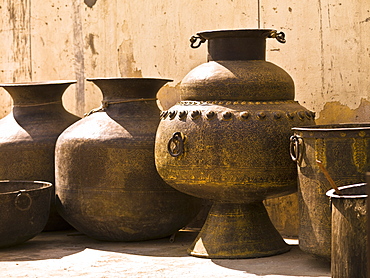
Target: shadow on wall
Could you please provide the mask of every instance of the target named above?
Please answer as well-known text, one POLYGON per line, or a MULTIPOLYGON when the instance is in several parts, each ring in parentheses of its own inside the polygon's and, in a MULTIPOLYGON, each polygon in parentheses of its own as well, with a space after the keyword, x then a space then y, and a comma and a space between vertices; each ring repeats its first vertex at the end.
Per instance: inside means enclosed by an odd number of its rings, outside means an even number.
POLYGON ((370 102, 364 99, 362 99, 360 104, 358 108, 354 109, 350 109, 348 106, 344 105, 337 101, 333 102, 329 102, 325 104, 324 109, 319 113, 319 117, 315 120, 317 124, 333 124, 338 123, 361 122, 370 122, 370 102))

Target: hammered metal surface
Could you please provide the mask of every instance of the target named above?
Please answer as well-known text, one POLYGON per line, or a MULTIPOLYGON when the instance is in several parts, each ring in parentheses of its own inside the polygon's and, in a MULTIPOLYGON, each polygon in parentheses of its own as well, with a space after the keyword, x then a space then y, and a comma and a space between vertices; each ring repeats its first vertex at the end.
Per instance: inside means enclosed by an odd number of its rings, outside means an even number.
MULTIPOLYGON (((27 180, 32 181, 37 180, 48 181, 55 185, 54 153, 56 140, 63 130, 79 119, 77 116, 71 114, 64 109, 61 98, 64 92, 70 84, 74 84, 74 81, 51 81, 49 82, 36 82, 20 83, 0 84, 12 96, 14 103, 11 113, 0 120, 0 179, 5 180, 27 180)), ((55 230, 64 229, 70 227, 58 214, 55 207, 55 198, 53 197, 51 203, 50 215, 48 223, 45 228, 47 230, 55 230)))

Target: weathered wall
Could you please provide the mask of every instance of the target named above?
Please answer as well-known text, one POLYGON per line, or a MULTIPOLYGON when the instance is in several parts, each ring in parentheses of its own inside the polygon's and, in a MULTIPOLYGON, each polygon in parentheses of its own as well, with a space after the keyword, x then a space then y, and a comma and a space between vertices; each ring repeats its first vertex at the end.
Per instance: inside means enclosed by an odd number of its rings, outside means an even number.
MULTIPOLYGON (((79 115, 100 104, 101 94, 93 85, 84 81, 86 77, 136 76, 171 78, 175 80, 160 91, 159 97, 164 108, 171 106, 178 98, 178 84, 188 71, 206 60, 206 46, 194 50, 189 47, 189 37, 199 31, 210 29, 245 28, 273 28, 286 33, 287 43, 282 45, 272 39, 268 43, 267 59, 287 70, 296 82, 296 99, 303 105, 317 112, 319 123, 351 121, 369 121, 370 36, 367 31, 370 25, 370 2, 366 0, 319 0, 310 2, 266 0, 245 1, 239 0, 207 1, 200 0, 178 1, 161 0, 157 1, 145 0, 129 1, 88 0, 82 1, 0 0, 0 54, 0 82, 35 81, 57 79, 77 79, 79 83, 70 87, 63 98, 68 110, 79 115)), ((0 117, 8 113, 11 101, 6 92, 0 91, 0 117)))

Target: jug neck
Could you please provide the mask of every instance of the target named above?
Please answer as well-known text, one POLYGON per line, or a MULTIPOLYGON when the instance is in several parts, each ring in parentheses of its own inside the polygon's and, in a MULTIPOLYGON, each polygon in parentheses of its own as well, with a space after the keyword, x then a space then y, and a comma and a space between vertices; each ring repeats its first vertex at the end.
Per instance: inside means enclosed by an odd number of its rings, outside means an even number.
POLYGON ((197 33, 202 40, 208 40, 208 60, 212 61, 223 60, 266 60, 266 38, 272 37, 276 32, 275 30, 265 29, 236 29, 234 30, 226 30, 206 31, 197 33))
POLYGON ((23 107, 42 106, 50 104, 62 105, 62 96, 64 92, 71 84, 76 83, 76 81, 49 81, 45 82, 36 82, 16 83, 12 83, 0 84, 0 87, 2 87, 9 93, 13 100, 13 106, 22 108, 23 107))
POLYGON ((136 99, 146 99, 150 100, 152 99, 156 100, 156 95, 160 88, 172 80, 168 79, 152 78, 88 78, 87 80, 92 82, 99 87, 103 95, 103 103, 117 102, 122 101, 123 104, 125 99, 129 102, 136 99))

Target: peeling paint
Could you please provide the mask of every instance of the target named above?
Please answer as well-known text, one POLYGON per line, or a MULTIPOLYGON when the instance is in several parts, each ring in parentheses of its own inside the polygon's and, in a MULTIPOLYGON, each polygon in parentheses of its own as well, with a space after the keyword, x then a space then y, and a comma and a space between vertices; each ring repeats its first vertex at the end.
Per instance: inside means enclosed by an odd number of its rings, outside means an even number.
POLYGON ((361 122, 370 122, 370 103, 368 100, 362 99, 360 104, 357 109, 352 109, 338 101, 331 102, 327 102, 324 106, 323 110, 319 113, 319 117, 315 120, 317 124, 334 124, 338 123, 361 122))
POLYGON ((123 41, 120 45, 118 49, 118 63, 119 69, 121 76, 132 77, 142 77, 142 73, 140 69, 136 68, 136 62, 134 58, 133 49, 133 45, 132 40, 128 39, 123 41))
POLYGON ((94 34, 90 33, 87 37, 87 43, 90 48, 93 55, 95 55, 99 54, 96 50, 94 42, 94 36, 95 38, 94 34))

